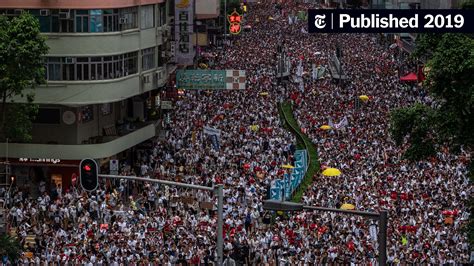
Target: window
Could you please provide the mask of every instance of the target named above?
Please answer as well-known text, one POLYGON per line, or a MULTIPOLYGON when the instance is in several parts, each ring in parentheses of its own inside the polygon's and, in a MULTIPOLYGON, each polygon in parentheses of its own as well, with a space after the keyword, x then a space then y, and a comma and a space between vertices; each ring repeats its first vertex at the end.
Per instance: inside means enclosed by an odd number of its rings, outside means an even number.
POLYGON ((122 68, 123 62, 123 55, 117 55, 112 57, 112 74, 114 78, 119 78, 123 76, 123 66, 122 68))
POLYGON ((104 29, 103 27, 104 32, 108 32, 119 31, 119 26, 118 9, 106 9, 108 10, 103 10, 103 17, 104 29))
POLYGON ((143 49, 142 52, 142 71, 144 71, 155 68, 156 67, 155 60, 155 47, 150 47, 152 48, 143 49))
POLYGON ((39 108, 38 113, 33 123, 44 124, 60 124, 60 109, 58 108, 39 108))
MULTIPOLYGON (((138 28, 138 7, 118 9, 97 9, 93 10, 81 9, 76 10, 62 9, 32 9, 28 10, 16 9, 0 9, 0 14, 11 17, 18 16, 24 11, 29 12, 39 20, 41 32, 49 32, 60 33, 64 32, 71 33, 75 32, 79 33, 98 32, 115 32, 129 29, 138 28)), ((141 14, 143 21, 143 28, 149 28, 154 26, 154 13, 153 4, 142 8, 141 14)))
POLYGON ((125 76, 137 73, 137 66, 138 52, 132 52, 124 55, 124 74, 125 76))
POLYGON ((89 17, 88 10, 77 10, 76 13, 75 22, 76 20, 76 32, 89 32, 89 17))
MULTIPOLYGON (((138 52, 133 52, 129 53, 111 56, 97 57, 49 57, 45 58, 46 75, 46 79, 51 81, 60 80, 96 80, 113 79, 137 73, 138 56, 138 52)), ((147 59, 148 65, 154 65, 154 51, 147 51, 153 53, 151 61, 147 59)))
POLYGON ((159 45, 158 48, 158 67, 162 67, 163 66, 165 62, 165 57, 164 59, 162 52, 163 54, 163 45, 159 45))
POLYGON ((141 26, 140 28, 142 29, 153 28, 154 26, 154 5, 148 5, 146 6, 141 6, 140 10, 141 26))
POLYGON ((158 5, 159 14, 158 17, 158 26, 161 26, 166 24, 167 23, 166 18, 166 3, 162 3, 158 5))
POLYGON ((61 58, 57 57, 50 57, 46 59, 46 65, 47 71, 45 71, 46 73, 46 79, 49 80, 61 80, 61 58))
POLYGON ((77 58, 76 71, 76 80, 89 80, 90 72, 89 73, 90 68, 89 59, 88 57, 79 57, 81 58, 77 58))
POLYGON ((119 19, 120 29, 121 31, 136 28, 138 27, 137 19, 139 17, 137 16, 138 12, 136 7, 131 7, 133 8, 128 8, 120 9, 119 14, 119 19))
POLYGON ((64 10, 60 9, 62 10, 53 10, 53 18, 58 18, 55 20, 53 20, 53 24, 58 22, 59 26, 59 31, 57 32, 62 32, 66 33, 74 32, 74 11, 68 10, 64 10))
POLYGON ((62 59, 62 80, 68 80, 70 81, 75 80, 75 74, 74 76, 75 70, 75 65, 73 60, 76 58, 74 58, 67 57, 62 59))
POLYGON ((102 14, 102 10, 90 10, 90 32, 103 32, 102 14))

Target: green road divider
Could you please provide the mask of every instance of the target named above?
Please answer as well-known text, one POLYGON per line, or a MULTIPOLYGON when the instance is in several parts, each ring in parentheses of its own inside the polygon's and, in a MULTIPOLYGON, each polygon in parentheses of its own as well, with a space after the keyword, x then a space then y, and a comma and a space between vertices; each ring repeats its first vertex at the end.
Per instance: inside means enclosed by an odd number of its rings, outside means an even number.
POLYGON ((302 133, 300 128, 293 114, 292 106, 291 102, 285 101, 287 102, 279 103, 278 107, 280 115, 281 115, 284 123, 285 128, 286 128, 296 136, 297 140, 297 149, 306 149, 309 157, 308 160, 309 161, 308 168, 304 177, 301 183, 295 191, 292 196, 292 202, 300 202, 303 195, 307 188, 312 185, 313 181, 313 177, 320 171, 320 165, 318 159, 317 150, 315 146, 308 136, 302 133))

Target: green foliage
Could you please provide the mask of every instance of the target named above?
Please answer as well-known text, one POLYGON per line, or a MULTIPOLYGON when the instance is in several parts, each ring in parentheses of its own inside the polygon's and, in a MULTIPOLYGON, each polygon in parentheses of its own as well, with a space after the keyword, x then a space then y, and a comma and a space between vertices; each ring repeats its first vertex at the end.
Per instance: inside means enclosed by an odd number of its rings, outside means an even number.
MULTIPOLYGON (((14 104, 6 104, 8 100, 16 96, 24 97, 23 93, 25 89, 31 89, 40 84, 44 83, 44 65, 43 56, 47 54, 48 50, 44 37, 40 35, 40 26, 38 20, 27 12, 15 18, 8 18, 4 16, 0 16, 0 96, 1 102, 0 111, 1 115, 0 132, 1 138, 10 137, 16 137, 16 135, 7 135, 7 133, 12 133, 21 132, 20 139, 23 139, 25 129, 31 128, 31 120, 24 119, 24 113, 19 113, 26 111, 35 109, 35 107, 17 106, 14 104), (7 120, 7 115, 11 118, 16 117, 19 121, 14 124, 22 127, 18 129, 5 129, 13 119, 7 120), (26 122, 25 126, 21 123, 26 122)), ((25 138, 28 140, 31 136, 25 138)), ((32 104, 30 100, 28 104, 32 104)))
POLYGON ((7 127, 5 129, 6 136, 8 137, 11 142, 31 142, 32 138, 31 134, 32 126, 32 121, 35 119, 38 112, 38 105, 34 104, 33 105, 34 97, 32 94, 26 96, 27 98, 27 103, 20 103, 12 104, 7 110, 6 119, 6 123, 7 127))
POLYGON ((464 0, 461 4, 461 8, 464 9, 474 9, 474 0, 464 0))
POLYGON ((431 134, 435 131, 435 113, 433 109, 427 106, 421 104, 417 104, 410 107, 396 109, 391 112, 390 123, 390 130, 393 138, 397 145, 402 145, 406 135, 408 138, 408 142, 411 143, 405 154, 405 158, 412 160, 418 160, 429 156, 435 154, 434 145, 434 141, 431 134))
POLYGON ((279 106, 280 111, 284 118, 288 129, 297 137, 297 145, 298 149, 306 149, 308 153, 309 159, 308 165, 308 169, 301 183, 293 195, 292 200, 294 202, 300 202, 303 195, 307 188, 313 184, 313 178, 320 169, 320 165, 318 159, 317 152, 316 148, 312 142, 305 134, 301 133, 301 130, 295 118, 294 119, 291 103, 285 102, 279 106))
POLYGON ((408 136, 409 147, 406 156, 413 160, 424 158, 434 152, 434 144, 446 144, 455 150, 462 146, 472 150, 474 140, 474 41, 470 38, 463 34, 423 34, 417 41, 416 56, 428 58, 427 66, 429 71, 424 84, 437 102, 436 108, 419 105, 400 109, 392 110, 390 128, 392 136, 398 145, 402 145, 404 137, 408 136))
POLYGON ((17 239, 5 234, 4 234, 0 236, 0 256, 8 256, 8 257, 11 262, 15 262, 19 257, 22 250, 21 246, 17 239))
MULTIPOLYGON (((436 107, 432 108, 418 104, 414 106, 394 110, 391 114, 390 128, 391 134, 397 144, 402 145, 407 135, 409 146, 404 156, 410 159, 416 160, 426 157, 434 152, 435 144, 448 145, 454 152, 463 146, 467 152, 472 152, 474 141, 474 41, 472 35, 447 33, 445 34, 421 34, 417 40, 417 47, 414 56, 420 58, 427 59, 427 66, 429 71, 424 84, 436 101, 436 107)), ((469 242, 474 246, 474 199, 471 198, 469 204, 471 211, 471 216, 467 228, 469 242)), ((470 0, 463 3, 463 8, 474 8, 474 1, 470 0)), ((473 161, 471 161, 469 171, 472 183, 474 171, 473 161)))

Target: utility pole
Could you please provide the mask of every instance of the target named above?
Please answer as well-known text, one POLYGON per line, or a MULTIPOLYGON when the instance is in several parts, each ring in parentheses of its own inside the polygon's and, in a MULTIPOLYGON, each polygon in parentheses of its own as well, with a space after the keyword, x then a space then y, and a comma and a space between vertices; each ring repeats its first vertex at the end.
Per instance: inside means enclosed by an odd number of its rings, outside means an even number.
POLYGON ((223 261, 223 209, 223 186, 224 185, 221 184, 217 185, 218 208, 218 216, 217 237, 217 261, 219 266, 222 265, 223 261))
POLYGON ((223 47, 224 57, 225 65, 227 62, 226 48, 227 38, 227 0, 224 0, 224 34, 224 43, 223 47))
POLYGON ((162 184, 166 185, 198 190, 213 191, 217 196, 217 220, 217 239, 216 243, 217 249, 217 265, 221 266, 223 262, 223 199, 223 185, 221 184, 211 187, 202 186, 198 185, 176 182, 172 181, 162 180, 147 178, 132 176, 108 175, 102 174, 97 175, 103 178, 122 179, 145 182, 162 184))
POLYGON ((307 210, 327 212, 338 213, 346 214, 354 216, 360 216, 375 220, 377 220, 379 225, 378 242, 378 248, 379 254, 378 261, 378 265, 385 266, 387 261, 386 247, 387 237, 387 224, 388 214, 387 210, 380 210, 378 213, 374 212, 369 212, 353 210, 346 210, 330 208, 313 206, 307 206, 300 203, 296 203, 292 202, 275 200, 265 200, 263 206, 264 210, 283 211, 298 211, 307 210))

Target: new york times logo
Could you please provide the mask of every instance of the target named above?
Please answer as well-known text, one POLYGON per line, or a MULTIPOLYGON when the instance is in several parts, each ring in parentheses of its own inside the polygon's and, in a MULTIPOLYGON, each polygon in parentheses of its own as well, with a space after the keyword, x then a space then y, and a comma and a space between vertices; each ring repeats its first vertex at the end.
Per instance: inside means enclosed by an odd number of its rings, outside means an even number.
POLYGON ((319 29, 323 29, 326 25, 325 19, 326 17, 326 15, 315 15, 315 19, 314 23, 315 27, 319 29))
POLYGON ((310 33, 397 33, 420 32, 431 32, 435 33, 446 32, 455 32, 474 33, 474 10, 463 10, 459 9, 445 10, 419 10, 334 10, 320 9, 318 10, 308 10, 308 28, 310 33))

